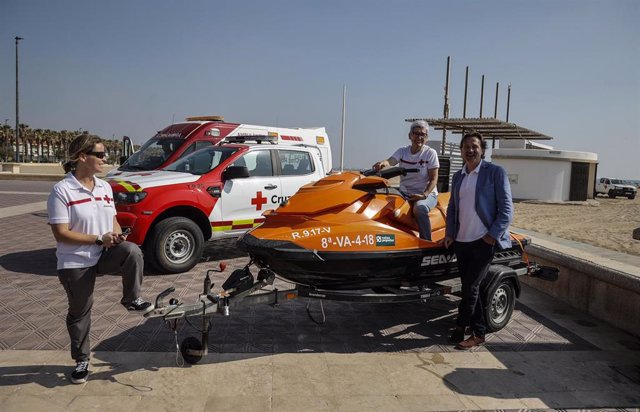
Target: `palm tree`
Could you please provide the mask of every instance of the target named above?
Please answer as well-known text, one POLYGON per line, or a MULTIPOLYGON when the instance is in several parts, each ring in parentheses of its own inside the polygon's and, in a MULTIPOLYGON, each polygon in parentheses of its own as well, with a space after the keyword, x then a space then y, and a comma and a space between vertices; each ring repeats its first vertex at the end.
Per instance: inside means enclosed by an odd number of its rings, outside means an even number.
POLYGON ((50 163, 54 161, 55 160, 51 157, 53 156, 53 152, 52 148, 56 137, 57 132, 49 129, 45 129, 43 133, 43 137, 44 143, 45 143, 47 148, 46 153, 46 161, 50 163))
MULTIPOLYGON (((33 135, 32 144, 35 144, 35 150, 37 158, 37 162, 40 163, 43 151, 42 153, 42 140, 43 130, 41 129, 36 129, 33 131, 33 135)), ((33 160, 33 155, 32 158, 33 160)))
POLYGON ((104 140, 105 148, 106 152, 107 151, 109 162, 112 163, 117 159, 118 147, 119 142, 115 140, 110 139, 108 140, 104 140))
POLYGON ((20 134, 20 141, 16 141, 17 151, 19 153, 19 157, 22 162, 26 162, 27 146, 27 133, 29 133, 29 125, 25 124, 19 124, 20 134))
POLYGON ((26 141, 28 145, 28 150, 29 156, 28 160, 33 163, 34 153, 34 145, 36 150, 36 155, 37 153, 38 146, 37 142, 38 136, 38 131, 41 129, 30 129, 27 133, 26 137, 26 141))
POLYGON ((13 157, 11 154, 11 141, 14 134, 12 127, 5 123, 4 125, 0 126, 0 150, 2 154, 2 157, 6 163, 7 162, 13 157))

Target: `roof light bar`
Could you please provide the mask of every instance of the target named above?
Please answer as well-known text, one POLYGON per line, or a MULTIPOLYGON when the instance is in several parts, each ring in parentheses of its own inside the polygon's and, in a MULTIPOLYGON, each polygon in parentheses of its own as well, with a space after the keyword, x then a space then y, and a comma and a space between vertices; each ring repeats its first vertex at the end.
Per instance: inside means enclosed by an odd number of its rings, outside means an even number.
POLYGON ((238 143, 255 142, 259 144, 264 143, 278 144, 278 138, 277 133, 275 136, 269 135, 245 135, 227 136, 224 141, 226 143, 238 143))

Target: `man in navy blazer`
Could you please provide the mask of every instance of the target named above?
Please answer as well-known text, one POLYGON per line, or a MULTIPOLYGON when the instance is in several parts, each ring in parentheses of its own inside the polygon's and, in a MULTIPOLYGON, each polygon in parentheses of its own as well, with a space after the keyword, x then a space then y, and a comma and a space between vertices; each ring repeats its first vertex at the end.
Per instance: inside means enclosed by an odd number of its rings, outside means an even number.
POLYGON ((469 349, 485 342, 486 322, 484 315, 480 286, 487 273, 496 249, 505 249, 511 246, 509 226, 513 217, 513 206, 509 181, 506 172, 502 167, 483 161, 487 143, 480 133, 469 133, 464 136, 460 143, 461 153, 465 163, 462 169, 453 175, 451 195, 447 211, 447 221, 445 243, 447 248, 453 245, 462 283, 462 299, 458 307, 457 327, 451 336, 450 341, 457 344, 457 349, 469 349), (471 328, 472 336, 465 340, 464 333, 467 326, 471 328))

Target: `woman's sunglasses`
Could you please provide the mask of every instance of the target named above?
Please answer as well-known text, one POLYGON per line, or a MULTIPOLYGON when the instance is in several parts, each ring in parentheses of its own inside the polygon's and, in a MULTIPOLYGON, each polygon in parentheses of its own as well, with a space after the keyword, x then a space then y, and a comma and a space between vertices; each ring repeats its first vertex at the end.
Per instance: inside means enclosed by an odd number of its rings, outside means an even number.
POLYGON ((104 159, 106 156, 106 152, 101 152, 89 151, 91 152, 86 152, 87 155, 92 155, 100 159, 104 159))

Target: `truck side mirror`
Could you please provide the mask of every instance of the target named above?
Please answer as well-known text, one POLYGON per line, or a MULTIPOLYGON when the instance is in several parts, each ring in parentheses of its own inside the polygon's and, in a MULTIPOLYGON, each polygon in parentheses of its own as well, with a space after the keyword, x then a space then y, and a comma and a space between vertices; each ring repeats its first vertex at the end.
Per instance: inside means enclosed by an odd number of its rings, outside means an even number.
POLYGON ((246 178, 250 177, 250 175, 247 166, 229 166, 222 174, 223 180, 229 180, 239 178, 246 178))

